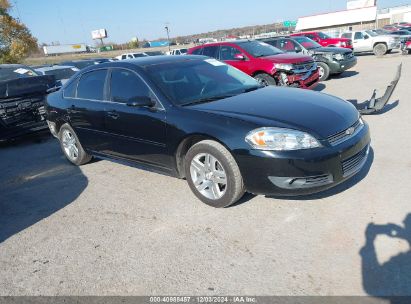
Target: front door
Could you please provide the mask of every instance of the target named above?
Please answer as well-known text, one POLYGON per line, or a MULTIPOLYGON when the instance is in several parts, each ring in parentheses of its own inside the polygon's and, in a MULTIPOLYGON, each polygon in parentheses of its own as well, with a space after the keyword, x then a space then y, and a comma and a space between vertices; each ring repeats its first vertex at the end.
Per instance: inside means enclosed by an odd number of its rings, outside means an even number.
POLYGON ((354 52, 364 52, 371 51, 372 49, 368 40, 369 38, 369 36, 365 36, 362 32, 355 32, 354 35, 353 44, 354 48, 354 52))
POLYGON ((242 71, 247 74, 252 75, 251 66, 249 62, 249 58, 246 55, 241 52, 241 50, 229 45, 222 45, 220 48, 220 60, 225 62, 230 65, 242 71), (244 59, 241 59, 237 57, 235 57, 242 54, 244 59))
POLYGON ((111 69, 109 97, 110 101, 106 103, 105 116, 105 124, 108 135, 108 142, 107 153, 123 158, 145 162, 158 165, 162 167, 169 167, 168 158, 164 157, 166 153, 166 114, 164 109, 156 99, 152 92, 141 78, 133 71, 127 69, 117 68, 111 69), (156 101, 155 107, 135 107, 129 103, 134 99, 148 97, 156 101))

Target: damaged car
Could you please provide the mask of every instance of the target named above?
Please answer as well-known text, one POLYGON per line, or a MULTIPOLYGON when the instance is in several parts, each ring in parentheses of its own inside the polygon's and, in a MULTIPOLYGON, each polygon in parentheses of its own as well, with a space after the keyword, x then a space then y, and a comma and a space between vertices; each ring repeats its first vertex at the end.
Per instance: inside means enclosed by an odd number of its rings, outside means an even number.
MULTIPOLYGON (((330 95, 312 91, 262 85, 252 77, 229 65, 210 57, 186 55, 149 57, 103 64, 87 68, 77 74, 58 91, 48 96, 46 110, 51 133, 59 140, 62 152, 73 165, 84 165, 94 157, 108 159, 186 179, 191 190, 204 203, 214 207, 226 207, 236 202, 246 193, 293 196, 319 192, 337 185, 357 174, 366 163, 370 149, 370 134, 368 126, 352 103, 330 95)), ((364 104, 364 114, 373 113, 389 99, 399 79, 401 69, 384 96, 364 104)))
POLYGON ((261 41, 251 40, 238 40, 238 41, 207 44, 189 49, 188 54, 208 56, 222 61, 233 66, 254 78, 263 85, 269 85, 286 86, 307 89, 313 89, 319 84, 319 73, 317 65, 310 56, 298 54, 288 54, 281 50, 261 41))
POLYGON ((357 64, 357 59, 352 50, 348 48, 332 47, 323 47, 316 42, 304 36, 295 36, 291 37, 280 37, 261 39, 265 42, 288 53, 299 53, 311 56, 319 67, 320 81, 325 81, 332 75, 338 75, 353 67, 357 64))
POLYGON ((43 76, 39 76, 34 70, 27 66, 15 64, 0 64, 0 142, 6 141, 26 134, 47 129, 47 125, 44 117, 45 111, 44 107, 46 94, 55 88, 55 77, 49 75, 43 76))

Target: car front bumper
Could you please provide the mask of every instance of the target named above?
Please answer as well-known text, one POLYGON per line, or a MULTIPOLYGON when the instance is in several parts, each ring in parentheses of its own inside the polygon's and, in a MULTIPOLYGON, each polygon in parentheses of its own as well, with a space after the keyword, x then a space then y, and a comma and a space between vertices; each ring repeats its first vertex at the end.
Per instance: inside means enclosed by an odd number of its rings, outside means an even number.
POLYGON ((43 131, 48 129, 48 127, 45 121, 42 121, 38 122, 31 122, 19 125, 20 126, 6 127, 0 125, 0 142, 4 142, 13 139, 29 134, 43 131))
POLYGON ((314 89, 319 83, 320 76, 318 68, 316 68, 303 74, 296 74, 288 75, 288 81, 290 85, 290 86, 297 87, 303 89, 314 89))
POLYGON ((357 64, 357 59, 355 56, 349 59, 337 61, 337 60, 330 61, 329 65, 331 74, 336 74, 341 73, 353 67, 357 64))
POLYGON ((347 180, 358 173, 366 163, 368 158, 370 146, 370 135, 368 125, 364 123, 364 127, 354 136, 336 146, 325 146, 321 148, 305 150, 291 151, 265 151, 252 149, 238 153, 235 156, 244 180, 245 187, 248 192, 256 194, 286 196, 292 196, 305 195, 319 192, 333 187, 347 180))

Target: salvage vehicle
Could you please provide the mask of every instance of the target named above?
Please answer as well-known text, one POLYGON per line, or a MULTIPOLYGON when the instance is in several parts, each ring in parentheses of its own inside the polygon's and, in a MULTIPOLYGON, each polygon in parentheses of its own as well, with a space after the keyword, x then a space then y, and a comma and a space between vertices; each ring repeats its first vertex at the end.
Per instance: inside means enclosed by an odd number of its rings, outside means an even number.
POLYGON ((39 76, 34 70, 27 66, 15 64, 0 64, 0 143, 26 134, 36 132, 47 129, 47 125, 44 116, 45 111, 44 107, 45 103, 45 98, 49 90, 55 88, 55 77, 49 75, 43 76, 39 76))
POLYGON ((116 59, 121 60, 131 59, 143 57, 145 57, 149 56, 144 53, 126 53, 115 57, 116 59))
POLYGON ((393 49, 400 48, 400 38, 394 36, 386 35, 379 35, 374 32, 370 30, 360 31, 342 33, 340 37, 348 38, 353 40, 354 49, 354 53, 373 52, 377 56, 382 56, 392 51, 393 49))
MULTIPOLYGON (((75 165, 83 165, 89 162, 93 156, 117 161, 186 179, 193 193, 203 202, 214 207, 226 207, 238 201, 245 193, 280 195, 299 195, 318 192, 337 185, 358 173, 367 161, 370 145, 369 129, 359 112, 351 103, 330 95, 304 90, 263 86, 250 76, 220 61, 202 56, 162 56, 114 62, 86 68, 64 85, 62 89, 48 96, 46 109, 48 123, 51 133, 59 139, 62 151, 69 161, 75 165)), ((384 96, 366 104, 363 110, 371 112, 387 102, 400 76, 392 83, 384 96)))
POLYGON ((55 66, 50 66, 40 67, 35 69, 36 73, 40 75, 53 75, 55 78, 56 82, 56 86, 61 86, 72 76, 79 71, 79 69, 73 66, 67 66, 53 65, 55 66))
POLYGON ((319 84, 319 76, 318 67, 310 56, 298 54, 288 54, 283 51, 263 42, 254 40, 238 40, 234 42, 224 42, 208 44, 195 47, 189 49, 188 54, 203 55, 223 61, 231 65, 253 77, 263 85, 272 85, 296 87, 307 89, 313 89, 319 84))
POLYGON ((184 49, 174 49, 169 52, 167 52, 167 55, 186 55, 188 50, 187 48, 182 48, 184 49))
POLYGON ((304 36, 320 44, 321 46, 326 47, 340 47, 344 48, 353 49, 352 41, 351 39, 343 38, 333 38, 326 34, 322 32, 298 32, 300 33, 296 33, 289 35, 292 36, 304 36))
POLYGON ((300 53, 311 56, 316 63, 319 69, 320 81, 324 81, 328 79, 330 75, 336 75, 340 74, 356 65, 357 59, 353 54, 352 50, 345 48, 324 47, 312 40, 304 36, 295 36, 291 37, 283 37, 267 38, 260 40, 288 53, 300 53))

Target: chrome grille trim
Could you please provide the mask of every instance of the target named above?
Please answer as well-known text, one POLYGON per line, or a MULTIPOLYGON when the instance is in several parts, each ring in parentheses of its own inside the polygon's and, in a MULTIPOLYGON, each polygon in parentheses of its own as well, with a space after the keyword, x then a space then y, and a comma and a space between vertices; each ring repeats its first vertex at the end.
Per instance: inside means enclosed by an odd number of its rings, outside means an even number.
POLYGON ((353 175, 361 170, 361 169, 364 165, 367 159, 369 152, 369 146, 368 144, 365 148, 358 153, 351 157, 343 161, 342 164, 343 177, 345 178, 353 175))
POLYGON ((332 146, 335 146, 340 144, 346 140, 354 136, 362 129, 364 125, 361 120, 360 118, 359 120, 358 120, 350 127, 340 132, 335 134, 328 137, 327 140, 332 146), (351 134, 347 133, 351 128, 353 131, 351 134))

